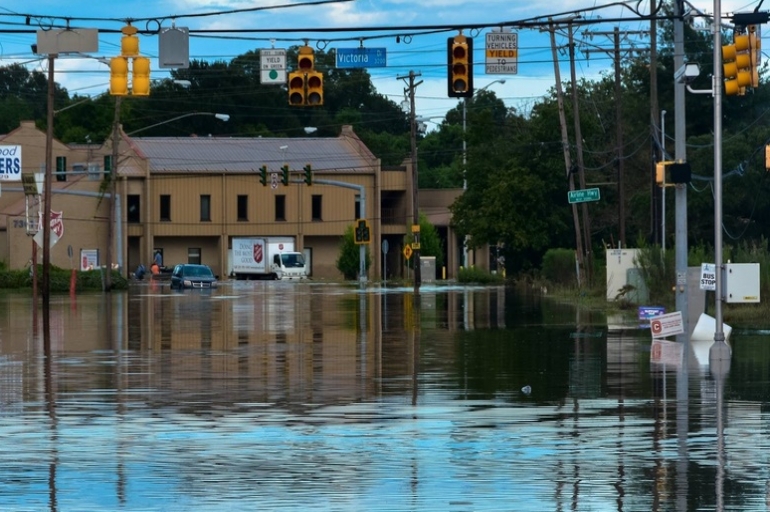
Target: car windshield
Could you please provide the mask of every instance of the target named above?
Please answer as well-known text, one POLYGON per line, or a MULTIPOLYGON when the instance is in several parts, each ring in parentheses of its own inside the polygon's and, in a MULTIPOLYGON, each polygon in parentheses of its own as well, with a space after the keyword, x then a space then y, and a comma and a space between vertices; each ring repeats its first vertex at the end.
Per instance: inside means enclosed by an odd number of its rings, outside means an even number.
POLYGON ((305 265, 304 255, 299 253, 286 253, 281 255, 281 259, 284 267, 304 267, 305 265))
POLYGON ((193 277, 212 277, 212 272, 209 267, 201 266, 193 266, 187 268, 184 273, 186 276, 193 277))

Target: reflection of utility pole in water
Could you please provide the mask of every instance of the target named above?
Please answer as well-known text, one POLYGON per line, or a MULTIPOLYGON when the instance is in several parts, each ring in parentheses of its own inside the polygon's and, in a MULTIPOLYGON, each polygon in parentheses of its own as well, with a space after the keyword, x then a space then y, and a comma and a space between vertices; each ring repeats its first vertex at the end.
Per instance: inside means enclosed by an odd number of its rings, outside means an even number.
POLYGON ((53 359, 50 331, 50 310, 48 301, 43 301, 43 322, 44 386, 46 408, 49 419, 50 438, 51 444, 50 453, 48 482, 49 490, 49 510, 53 511, 58 510, 57 495, 58 439, 58 423, 56 407, 56 392, 54 380, 53 359))

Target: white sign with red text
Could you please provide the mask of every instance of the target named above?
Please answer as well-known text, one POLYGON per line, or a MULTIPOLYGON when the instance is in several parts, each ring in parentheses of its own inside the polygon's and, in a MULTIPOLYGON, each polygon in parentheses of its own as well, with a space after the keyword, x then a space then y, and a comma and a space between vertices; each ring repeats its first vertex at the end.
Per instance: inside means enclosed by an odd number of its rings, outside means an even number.
MULTIPOLYGON (((53 247, 63 235, 63 212, 58 212, 50 211, 50 247, 53 247)), ((43 238, 44 230, 40 229, 33 238, 36 243, 41 247, 43 247, 43 238)))
POLYGON ((657 316, 650 319, 650 328, 653 339, 661 338, 684 333, 683 320, 681 312, 677 311, 672 313, 657 316))

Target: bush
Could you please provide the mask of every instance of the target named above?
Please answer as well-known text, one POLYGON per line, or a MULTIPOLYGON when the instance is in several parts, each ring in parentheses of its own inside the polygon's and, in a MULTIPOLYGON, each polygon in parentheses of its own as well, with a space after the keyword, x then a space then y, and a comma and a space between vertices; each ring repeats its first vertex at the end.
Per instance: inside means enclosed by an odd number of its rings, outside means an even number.
MULTIPOLYGON (((360 265, 360 252, 359 245, 355 244, 354 235, 354 227, 349 225, 343 235, 340 247, 339 257, 336 262, 336 267, 343 275, 344 279, 349 280, 355 280, 358 276, 360 265)), ((367 245, 365 259, 365 265, 367 272, 371 264, 371 258, 369 249, 367 245)))
MULTIPOLYGON (((29 268, 21 270, 0 270, 0 288, 7 289, 23 289, 32 287, 32 276, 29 268)), ((103 290, 102 273, 98 270, 91 271, 76 271, 76 291, 99 291, 103 290)), ((70 288, 71 270, 62 269, 57 267, 52 267, 49 275, 50 283, 50 291, 55 292, 68 292, 70 288)), ((128 281, 116 271, 112 272, 112 288, 118 290, 124 290, 128 288, 128 281)), ((38 265, 38 286, 40 286, 42 275, 42 265, 38 265)))
POLYGON ((571 249, 549 249, 543 256, 541 275, 549 283, 559 286, 571 287, 577 285, 576 273, 575 250, 571 249))
POLYGON ((502 284, 506 281, 503 276, 499 274, 493 274, 485 270, 475 267, 464 268, 460 267, 458 275, 458 282, 465 283, 492 284, 502 284))

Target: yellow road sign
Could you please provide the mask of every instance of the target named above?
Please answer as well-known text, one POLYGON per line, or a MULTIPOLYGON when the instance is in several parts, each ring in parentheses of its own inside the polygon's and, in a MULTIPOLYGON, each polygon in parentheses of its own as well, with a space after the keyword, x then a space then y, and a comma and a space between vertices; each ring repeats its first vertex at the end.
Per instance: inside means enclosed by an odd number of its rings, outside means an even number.
POLYGON ((413 252, 411 247, 409 245, 405 245, 403 250, 403 254, 406 259, 409 260, 411 257, 413 252))

